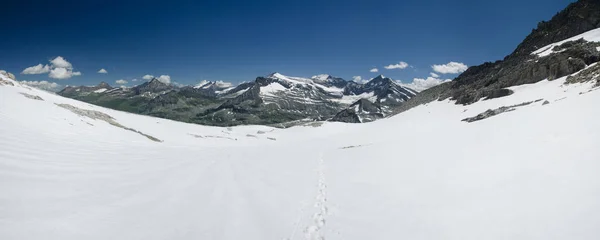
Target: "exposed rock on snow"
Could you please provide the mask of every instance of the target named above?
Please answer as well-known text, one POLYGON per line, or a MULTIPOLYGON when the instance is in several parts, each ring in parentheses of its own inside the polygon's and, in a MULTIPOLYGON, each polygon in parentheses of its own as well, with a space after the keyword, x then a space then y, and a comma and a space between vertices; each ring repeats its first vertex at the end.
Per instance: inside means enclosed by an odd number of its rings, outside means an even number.
POLYGON ((8 81, 6 80, 0 79, 0 86, 14 86, 13 82, 8 81))
POLYGON ((576 74, 567 77, 566 82, 568 84, 587 82, 592 81, 596 81, 597 85, 600 81, 600 64, 595 64, 595 65, 585 69, 576 74))
POLYGON ((497 115, 507 112, 513 111, 517 109, 516 108, 532 104, 532 103, 541 101, 544 99, 538 99, 538 100, 527 102, 509 106, 503 106, 496 109, 490 109, 482 113, 481 113, 474 117, 466 118, 460 121, 470 122, 469 123, 482 120, 497 115))
POLYGON ((149 135, 143 133, 132 128, 126 127, 118 123, 114 118, 107 114, 103 113, 99 111, 82 109, 68 104, 55 104, 58 106, 68 110, 80 116, 91 118, 91 119, 104 121, 114 126, 130 131, 137 133, 153 141, 158 142, 163 142, 156 138, 149 135))
POLYGON ((44 100, 40 97, 36 95, 32 95, 27 93, 21 92, 19 93, 21 94, 27 98, 35 100, 39 100, 42 101, 44 100))

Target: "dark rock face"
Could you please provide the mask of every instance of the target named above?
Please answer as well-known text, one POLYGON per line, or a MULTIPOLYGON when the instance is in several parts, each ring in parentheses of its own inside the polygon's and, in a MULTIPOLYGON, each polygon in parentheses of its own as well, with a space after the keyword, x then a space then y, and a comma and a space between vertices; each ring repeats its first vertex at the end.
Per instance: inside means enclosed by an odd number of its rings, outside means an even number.
POLYGON ((366 99, 360 99, 347 108, 343 110, 334 116, 331 120, 332 121, 340 122, 355 123, 370 122, 384 117, 382 109, 377 105, 373 103, 366 99))
POLYGON ((486 101, 488 99, 498 98, 508 96, 514 93, 512 90, 508 89, 494 89, 496 90, 491 90, 485 93, 486 97, 486 101))
POLYGON ((344 109, 334 116, 331 121, 337 122, 356 123, 361 123, 361 121, 357 114, 351 109, 344 109))

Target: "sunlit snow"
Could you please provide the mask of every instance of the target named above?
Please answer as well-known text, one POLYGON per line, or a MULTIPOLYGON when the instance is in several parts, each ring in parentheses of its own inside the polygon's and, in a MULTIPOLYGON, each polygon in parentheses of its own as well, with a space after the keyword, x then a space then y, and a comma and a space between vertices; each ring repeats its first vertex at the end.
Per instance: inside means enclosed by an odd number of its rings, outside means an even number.
POLYGON ((0 239, 399 239, 596 239, 600 234, 599 158, 600 121, 600 91, 591 91, 592 84, 563 85, 566 78, 513 87, 514 95, 477 102, 469 106, 456 105, 448 100, 431 102, 395 116, 365 124, 324 123, 320 126, 300 126, 284 129, 261 126, 243 126, 228 128, 201 126, 110 110, 23 86, 3 76, 2 80, 10 82, 17 86, 0 85, 0 239), (56 104, 68 104, 81 109, 94 110, 110 115, 118 123, 161 140, 157 143, 137 133, 67 111, 56 104), (536 103, 474 123, 461 122, 462 118, 471 117, 486 110, 539 99, 547 100, 549 104, 536 103), (30 99, 19 93, 40 96, 43 100, 30 99))

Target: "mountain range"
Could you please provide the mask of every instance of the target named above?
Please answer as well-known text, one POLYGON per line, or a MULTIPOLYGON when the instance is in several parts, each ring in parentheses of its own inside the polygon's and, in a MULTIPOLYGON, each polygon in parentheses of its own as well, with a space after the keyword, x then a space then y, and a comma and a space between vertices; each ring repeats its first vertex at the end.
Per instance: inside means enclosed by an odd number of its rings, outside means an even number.
POLYGON ((113 87, 104 82, 96 86, 68 86, 57 94, 90 103, 119 110, 205 125, 226 126, 249 124, 260 124, 264 125, 293 123, 320 120, 327 120, 358 123, 372 121, 387 116, 397 107, 418 93, 414 90, 410 89, 391 79, 380 75, 363 84, 327 75, 318 75, 311 78, 291 77, 276 73, 260 78, 234 86, 217 82, 206 82, 196 86, 187 86, 181 87, 165 83, 155 79, 130 88, 124 87, 113 87), (354 107, 367 104, 373 107, 354 107))

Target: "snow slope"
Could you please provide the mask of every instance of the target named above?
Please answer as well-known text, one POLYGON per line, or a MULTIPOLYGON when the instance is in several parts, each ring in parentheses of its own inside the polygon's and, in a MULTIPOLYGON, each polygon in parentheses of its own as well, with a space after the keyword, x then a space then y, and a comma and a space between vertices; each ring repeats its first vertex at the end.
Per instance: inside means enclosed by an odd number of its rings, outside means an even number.
POLYGON ((277 129, 261 126, 245 126, 230 128, 207 127, 130 114, 94 106, 23 86, 5 77, 1 77, 17 86, 0 86, 0 239, 461 239, 599 239, 600 223, 600 150, 597 146, 600 135, 600 107, 600 91, 590 91, 591 84, 562 85, 566 78, 511 88, 516 92, 511 96, 483 101, 467 106, 456 105, 448 101, 436 101, 389 118, 366 124, 325 123, 319 127, 301 126, 288 129, 277 129), (156 142, 134 132, 101 121, 80 116, 55 104, 68 104, 81 109, 96 110, 109 115, 120 124, 161 140, 156 142), (478 122, 466 123, 460 119, 474 116, 486 110, 538 99, 546 99, 550 104, 535 103, 478 122), (22 93, 38 96, 44 100, 27 99, 22 93))
POLYGON ((555 46, 559 46, 566 42, 580 40, 578 39, 583 39, 590 42, 600 42, 600 28, 598 28, 581 34, 562 41, 550 44, 539 49, 533 52, 532 54, 538 55, 540 57, 544 57, 556 52, 552 50, 555 46))

